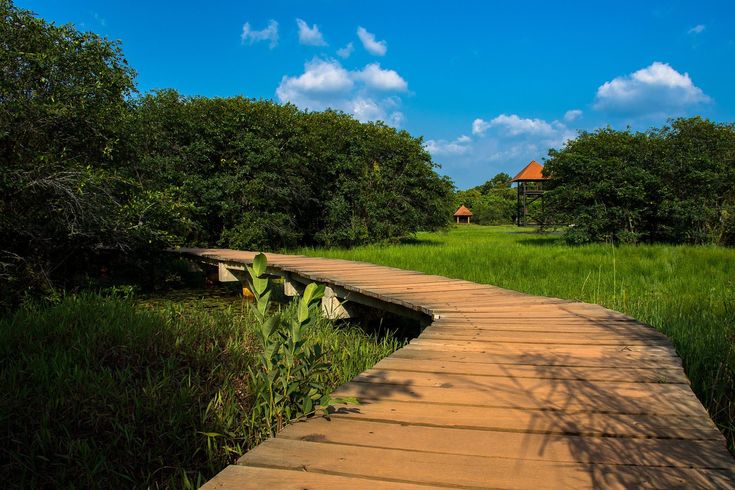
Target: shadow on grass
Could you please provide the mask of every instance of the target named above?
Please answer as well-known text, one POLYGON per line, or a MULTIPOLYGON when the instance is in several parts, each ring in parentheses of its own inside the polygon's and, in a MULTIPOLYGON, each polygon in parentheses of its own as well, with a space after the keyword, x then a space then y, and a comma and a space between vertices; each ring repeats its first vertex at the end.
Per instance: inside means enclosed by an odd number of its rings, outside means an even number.
POLYGON ((401 245, 410 245, 433 246, 441 246, 445 244, 440 241, 428 239, 423 239, 415 237, 404 237, 397 240, 397 243, 401 245))
POLYGON ((518 240, 517 243, 527 246, 557 246, 564 245, 564 243, 559 236, 538 236, 534 238, 526 238, 518 240))

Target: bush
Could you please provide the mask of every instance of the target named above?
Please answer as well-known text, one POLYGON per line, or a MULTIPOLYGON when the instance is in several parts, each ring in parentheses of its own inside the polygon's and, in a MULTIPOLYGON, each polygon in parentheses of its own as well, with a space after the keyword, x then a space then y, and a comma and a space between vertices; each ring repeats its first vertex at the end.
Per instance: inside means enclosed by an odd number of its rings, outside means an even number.
POLYGON ((571 224, 575 227, 566 234, 570 243, 611 241, 616 243, 655 242, 700 244, 709 243, 728 244, 729 210, 735 201, 735 125, 719 124, 696 118, 677 119, 661 129, 654 129, 644 133, 603 129, 591 133, 583 132, 574 140, 569 141, 562 150, 552 150, 544 172, 552 178, 548 181, 547 208, 554 222, 571 224))

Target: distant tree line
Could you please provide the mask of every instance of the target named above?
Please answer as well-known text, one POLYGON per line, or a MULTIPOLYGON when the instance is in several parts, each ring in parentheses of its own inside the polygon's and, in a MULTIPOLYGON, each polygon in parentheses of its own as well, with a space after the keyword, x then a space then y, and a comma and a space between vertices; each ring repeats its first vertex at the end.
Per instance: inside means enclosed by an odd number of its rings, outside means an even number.
POLYGON ((329 111, 318 113, 301 112, 295 106, 239 97, 225 98, 184 97, 170 89, 140 96, 136 91, 133 69, 128 66, 119 44, 69 25, 55 26, 4 0, 0 0, 0 277, 5 295, 43 287, 52 292, 54 286, 83 274, 95 256, 117 252, 136 257, 176 244, 256 249, 278 249, 303 245, 348 246, 388 239, 445 226, 451 216, 452 181, 438 175, 421 139, 380 123, 360 123, 347 114, 329 111))
POLYGON ((512 224, 516 217, 516 191, 511 188, 511 177, 506 173, 501 172, 483 184, 466 190, 455 192, 453 198, 453 211, 463 204, 473 212, 471 223, 483 225, 489 225, 512 224))
POLYGON ((645 132, 617 131, 610 128, 581 133, 559 150, 551 150, 543 172, 551 178, 547 185, 546 203, 549 214, 546 221, 569 224, 565 236, 570 243, 607 242, 622 243, 652 242, 735 245, 735 125, 718 123, 695 117, 675 119, 662 128, 645 132))

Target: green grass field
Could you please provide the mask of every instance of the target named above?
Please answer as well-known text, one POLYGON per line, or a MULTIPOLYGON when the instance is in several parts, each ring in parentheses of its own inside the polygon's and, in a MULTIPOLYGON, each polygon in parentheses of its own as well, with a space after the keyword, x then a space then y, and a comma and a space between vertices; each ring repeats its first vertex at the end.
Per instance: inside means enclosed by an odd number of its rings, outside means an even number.
MULTIPOLYGON (((250 309, 231 293, 207 294, 203 291, 188 291, 137 301, 91 295, 68 296, 55 305, 29 305, 0 320, 0 391, 5 394, 0 400, 0 480, 10 488, 195 488, 233 461, 264 436, 264 421, 249 417, 248 368, 253 367, 258 348, 253 335, 256 323, 250 309)), ((403 344, 390 334, 376 336, 350 324, 338 325, 322 319, 309 330, 308 341, 321 343, 331 368, 324 383, 335 388, 371 366, 403 344)))
POLYGON ((490 284, 533 294, 597 303, 630 315, 659 329, 672 339, 690 377, 693 388, 726 435, 732 451, 735 428, 735 249, 710 246, 677 246, 659 245, 615 246, 602 244, 570 247, 565 244, 559 235, 539 234, 533 230, 507 226, 490 227, 476 226, 452 227, 448 232, 419 233, 414 241, 398 244, 365 246, 349 250, 335 249, 305 249, 297 251, 303 254, 364 261, 490 284))

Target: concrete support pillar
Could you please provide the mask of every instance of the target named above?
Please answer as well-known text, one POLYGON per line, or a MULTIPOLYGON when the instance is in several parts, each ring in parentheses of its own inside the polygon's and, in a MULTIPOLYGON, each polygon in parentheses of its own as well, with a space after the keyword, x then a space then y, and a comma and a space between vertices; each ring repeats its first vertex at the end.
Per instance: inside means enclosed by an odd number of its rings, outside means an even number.
POLYGON ((336 295, 333 289, 326 286, 324 296, 321 302, 321 307, 323 315, 330 320, 347 319, 353 317, 349 305, 345 300, 341 300, 336 295))
POLYGON ((218 280, 221 282, 236 282, 241 281, 231 270, 227 268, 226 264, 220 263, 218 265, 218 280))

